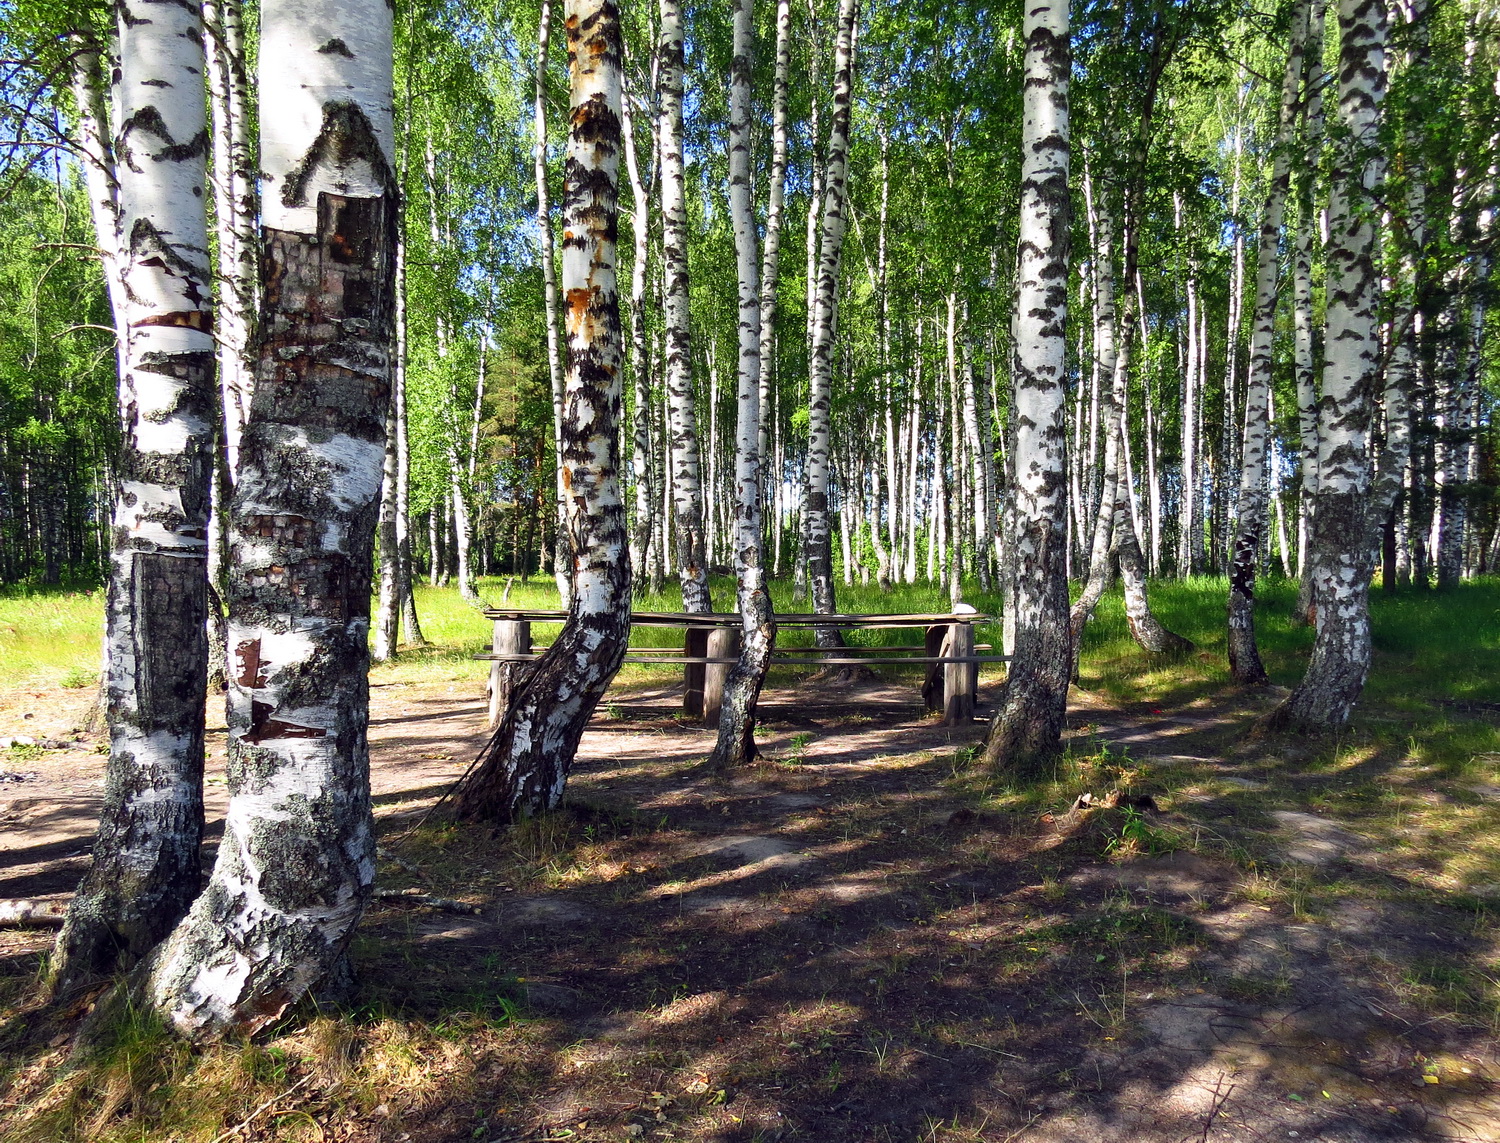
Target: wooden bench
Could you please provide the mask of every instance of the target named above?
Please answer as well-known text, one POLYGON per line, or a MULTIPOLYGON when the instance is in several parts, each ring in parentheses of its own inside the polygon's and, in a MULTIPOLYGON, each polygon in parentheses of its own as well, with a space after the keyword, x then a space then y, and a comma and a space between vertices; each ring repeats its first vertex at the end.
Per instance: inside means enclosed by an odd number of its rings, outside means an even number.
MULTIPOLYGON (((993 648, 974 642, 974 624, 990 617, 975 613, 877 615, 789 613, 777 616, 778 630, 822 628, 841 630, 922 629, 924 644, 839 648, 793 647, 773 649, 772 663, 810 666, 927 665, 922 691, 927 710, 943 712, 945 725, 960 725, 973 719, 980 663, 1008 661, 1009 656, 979 653, 993 648)), ((741 650, 742 619, 738 613, 635 612, 631 625, 683 628, 683 648, 628 647, 625 663, 682 664, 684 671, 684 713, 714 727, 718 722, 724 687, 741 650)), ((489 692, 489 725, 497 725, 519 680, 521 664, 537 660, 548 648, 532 645, 531 623, 564 623, 567 611, 488 607, 483 614, 493 622, 492 651, 475 658, 491 661, 489 692)))

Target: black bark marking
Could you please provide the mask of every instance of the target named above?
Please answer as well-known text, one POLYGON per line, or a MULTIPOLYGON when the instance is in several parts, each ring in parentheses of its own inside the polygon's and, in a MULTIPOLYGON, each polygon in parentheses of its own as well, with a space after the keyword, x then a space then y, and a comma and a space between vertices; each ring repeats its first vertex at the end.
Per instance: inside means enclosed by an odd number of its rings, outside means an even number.
POLYGON ((282 201, 288 207, 306 206, 307 187, 314 173, 325 163, 339 169, 355 161, 363 161, 369 164, 386 195, 379 199, 350 199, 383 209, 386 199, 393 199, 397 191, 396 181, 382 149, 379 139, 362 108, 352 101, 333 101, 325 105, 323 123, 318 135, 299 165, 288 173, 282 192, 282 201))

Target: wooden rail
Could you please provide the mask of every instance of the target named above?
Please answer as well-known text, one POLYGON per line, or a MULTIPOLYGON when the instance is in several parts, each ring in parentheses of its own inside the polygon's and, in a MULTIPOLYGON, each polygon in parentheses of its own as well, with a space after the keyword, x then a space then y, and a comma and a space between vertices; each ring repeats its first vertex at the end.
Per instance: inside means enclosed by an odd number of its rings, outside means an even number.
MULTIPOLYGON (((942 614, 869 615, 792 613, 777 616, 778 628, 830 628, 842 630, 924 629, 924 644, 889 647, 784 648, 773 651, 773 662, 820 667, 907 664, 928 666, 921 690, 928 710, 943 712, 945 725, 963 724, 973 719, 979 664, 1008 661, 1008 655, 979 654, 992 646, 974 643, 974 624, 990 618, 973 612, 942 614)), ((717 726, 724 686, 740 651, 741 617, 736 613, 637 612, 632 614, 632 626, 664 626, 684 629, 684 648, 628 648, 625 663, 680 664, 684 669, 684 713, 717 726)), ((537 660, 548 648, 531 644, 531 623, 563 623, 568 613, 558 610, 490 608, 483 612, 494 624, 491 652, 475 657, 492 663, 488 690, 490 725, 497 725, 525 671, 524 664, 537 660)))

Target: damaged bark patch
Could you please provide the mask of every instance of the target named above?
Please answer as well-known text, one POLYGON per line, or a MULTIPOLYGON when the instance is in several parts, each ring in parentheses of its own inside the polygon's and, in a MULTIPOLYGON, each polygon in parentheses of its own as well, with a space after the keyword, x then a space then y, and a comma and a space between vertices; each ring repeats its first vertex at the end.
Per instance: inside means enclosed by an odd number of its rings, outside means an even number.
MULTIPOLYGON (((299 165, 288 173, 282 192, 282 202, 289 207, 305 206, 307 201, 307 189, 315 172, 322 166, 345 168, 356 162, 367 163, 379 184, 391 195, 395 193, 396 183, 378 136, 362 108, 352 101, 332 101, 324 106, 323 122, 319 134, 299 165)), ((357 200, 383 206, 386 199, 382 198, 357 200)))

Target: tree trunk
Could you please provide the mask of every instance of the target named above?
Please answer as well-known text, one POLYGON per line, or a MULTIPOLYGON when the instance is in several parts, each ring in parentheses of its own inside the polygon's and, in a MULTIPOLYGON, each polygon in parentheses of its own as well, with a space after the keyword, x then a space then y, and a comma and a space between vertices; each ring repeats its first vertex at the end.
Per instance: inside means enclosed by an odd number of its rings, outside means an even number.
MULTIPOLYGON (((628 71, 621 73, 627 81, 622 88, 622 139, 632 195, 632 225, 634 245, 632 267, 630 309, 633 413, 632 434, 632 470, 635 512, 631 544, 632 568, 640 572, 648 563, 655 524, 655 504, 651 452, 651 356, 646 320, 646 296, 650 241, 649 187, 642 177, 636 145, 628 71)), ((650 130, 652 170, 656 169, 655 127, 650 130)), ((636 591, 647 585, 646 577, 636 578, 636 591)))
POLYGON ((1313 248, 1316 226, 1315 188, 1323 144, 1323 55, 1324 3, 1314 3, 1310 14, 1308 44, 1304 55, 1306 70, 1304 85, 1307 96, 1303 127, 1306 147, 1304 159, 1296 175, 1297 220, 1291 261, 1293 301, 1294 369, 1297 396, 1300 449, 1300 510, 1298 520, 1298 559, 1299 589, 1294 618, 1298 623, 1313 623, 1313 575, 1307 548, 1318 494, 1318 396, 1313 299, 1313 248))
POLYGON ((258 256, 256 234, 258 211, 255 158, 249 112, 243 21, 243 0, 206 0, 203 6, 208 87, 212 117, 214 197, 218 254, 215 286, 219 376, 223 408, 224 446, 231 485, 237 469, 238 447, 253 388, 253 363, 250 351, 256 300, 258 256))
POLYGON ((1022 180, 1014 329, 1013 384, 1009 546, 1015 601, 1015 652, 985 750, 985 763, 1022 775, 1037 776, 1060 751, 1072 657, 1065 567, 1067 542, 1066 371, 1066 318, 1070 219, 1068 181, 1069 151, 1068 83, 1071 64, 1067 4, 1061 0, 1027 7, 1022 31, 1026 47, 1023 99, 1022 180))
POLYGON ((619 12, 612 0, 568 0, 565 7, 570 67, 570 129, 565 165, 563 284, 567 299, 568 365, 564 412, 564 478, 570 491, 567 522, 576 559, 573 594, 567 622, 522 688, 457 795, 456 812, 467 820, 514 822, 557 807, 583 730, 624 656, 630 629, 630 572, 625 511, 618 480, 623 348, 616 283, 617 184, 620 150, 621 48, 619 12))
MULTIPOLYGON (((823 198, 816 299, 809 381, 809 436, 807 462, 806 537, 809 579, 815 613, 832 614, 836 611, 829 514, 830 437, 834 331, 837 318, 839 273, 843 238, 846 226, 848 159, 852 105, 855 45, 858 19, 858 0, 839 0, 833 99, 826 163, 826 185, 823 198)), ((836 630, 820 628, 814 633, 818 646, 837 647, 843 642, 836 630)))
POLYGON ((1307 35, 1308 13, 1313 0, 1301 0, 1294 13, 1280 104, 1279 121, 1272 159, 1272 169, 1258 237, 1255 297, 1246 392, 1237 529, 1233 547, 1227 604, 1227 644, 1231 675, 1240 684, 1261 685, 1269 682, 1256 644, 1254 606, 1257 564, 1266 521, 1266 458, 1269 433, 1280 237, 1291 168, 1291 151, 1300 84, 1305 69, 1302 54, 1307 35))
POLYGON ((534 80, 533 118, 533 160, 537 207, 536 216, 540 262, 543 278, 548 370, 552 396, 555 480, 554 514, 558 522, 554 545, 554 577, 563 607, 569 606, 571 590, 571 554, 566 547, 568 535, 564 524, 567 494, 562 482, 562 451, 561 428, 564 393, 564 365, 559 335, 560 319, 547 167, 546 79, 550 38, 551 0, 541 0, 534 80))
POLYGON ((348 0, 335 7, 307 0, 271 0, 263 6, 261 52, 262 143, 260 165, 270 186, 262 222, 265 274, 258 331, 256 388, 244 437, 231 533, 230 642, 233 665, 229 704, 230 798, 223 841, 208 886, 170 938, 152 955, 144 986, 148 1003, 183 1035, 251 1034, 346 967, 345 952, 374 880, 374 848, 367 753, 370 580, 391 375, 396 191, 393 163, 391 9, 381 0, 348 0))
MULTIPOLYGON (((54 984, 61 991, 142 957, 179 922, 199 884, 207 645, 207 533, 213 457, 214 353, 205 197, 207 152, 202 31, 196 7, 123 0, 117 5, 119 58, 116 131, 117 229, 104 248, 117 250, 120 279, 117 318, 123 341, 119 390, 123 437, 112 519, 113 542, 107 594, 105 695, 110 742, 102 816, 92 863, 71 905, 54 954, 54 984)), ((110 210, 101 202, 95 216, 107 222, 110 210)))
POLYGON ((1317 636, 1303 681, 1270 717, 1271 727, 1321 733, 1343 726, 1363 689, 1371 658, 1368 594, 1377 534, 1368 515, 1371 472, 1367 443, 1372 390, 1379 359, 1377 278, 1372 200, 1383 178, 1383 163, 1369 150, 1377 145, 1385 83, 1383 59, 1386 36, 1384 8, 1340 0, 1339 105, 1341 136, 1336 145, 1329 207, 1328 292, 1323 391, 1319 407, 1319 483, 1308 556, 1313 569, 1317 636))
MULTIPOLYGON (((758 266, 759 257, 751 182, 751 90, 753 30, 753 0, 736 0, 730 86, 729 197, 736 251, 739 301, 734 541, 738 602, 743 628, 742 651, 724 687, 716 746, 707 763, 712 770, 751 762, 757 754, 753 739, 755 705, 763 683, 776 637, 776 624, 763 568, 760 456, 761 293, 758 266)), ((778 13, 778 57, 785 49, 782 15, 778 13)))
POLYGON ((693 613, 711 611, 707 573, 700 454, 692 373, 687 223, 683 163, 683 76, 684 58, 681 0, 661 0, 659 97, 660 105, 661 191, 664 275, 666 280, 665 317, 667 340, 667 390, 673 465, 671 477, 676 533, 676 556, 685 612, 693 613))
MULTIPOLYGON (((777 571, 780 563, 780 525, 779 498, 782 472, 779 464, 767 466, 771 455, 772 405, 781 236, 788 143, 786 129, 790 56, 790 0, 776 0, 776 49, 772 104, 772 150, 760 279, 759 406, 759 451, 763 491, 762 508, 769 495, 776 517, 774 524, 777 571)), ((777 456, 781 450, 778 433, 777 456)))

